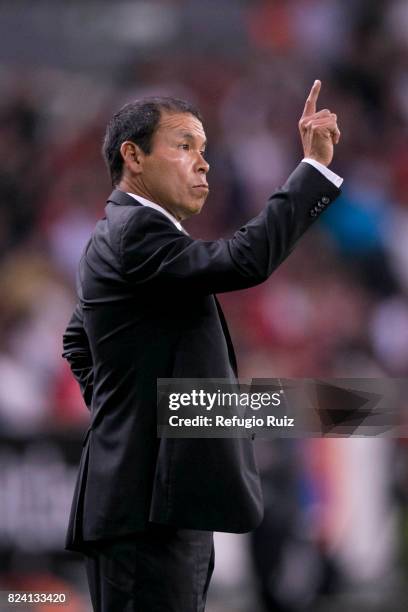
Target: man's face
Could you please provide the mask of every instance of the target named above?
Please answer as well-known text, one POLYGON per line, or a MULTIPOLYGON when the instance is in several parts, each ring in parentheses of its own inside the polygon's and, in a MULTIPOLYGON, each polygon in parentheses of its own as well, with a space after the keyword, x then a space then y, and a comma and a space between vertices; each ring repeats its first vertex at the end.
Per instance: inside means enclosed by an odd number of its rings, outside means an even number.
POLYGON ((203 156, 205 152, 206 138, 202 123, 194 116, 188 113, 176 113, 162 112, 160 122, 152 140, 151 154, 143 155, 143 167, 138 179, 147 197, 170 212, 179 220, 199 213, 208 195, 208 187, 206 177, 209 167, 203 156))

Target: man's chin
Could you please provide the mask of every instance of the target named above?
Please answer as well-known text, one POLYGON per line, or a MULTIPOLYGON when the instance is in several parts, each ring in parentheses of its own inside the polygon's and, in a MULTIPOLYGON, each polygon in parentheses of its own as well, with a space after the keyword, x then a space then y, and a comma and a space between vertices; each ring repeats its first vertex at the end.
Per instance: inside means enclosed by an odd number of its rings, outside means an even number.
POLYGON ((188 218, 188 217, 196 215, 200 213, 204 205, 205 201, 200 201, 202 202, 194 202, 184 209, 184 218, 188 218))
POLYGON ((196 215, 200 213, 204 205, 204 202, 202 202, 202 203, 196 206, 194 212, 193 210, 192 214, 196 215))

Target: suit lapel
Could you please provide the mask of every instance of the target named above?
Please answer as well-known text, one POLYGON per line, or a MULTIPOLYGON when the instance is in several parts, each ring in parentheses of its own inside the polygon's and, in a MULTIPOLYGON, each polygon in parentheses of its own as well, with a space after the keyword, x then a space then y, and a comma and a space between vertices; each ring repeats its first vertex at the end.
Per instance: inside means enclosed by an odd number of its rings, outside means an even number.
POLYGON ((231 365, 233 369, 235 376, 238 377, 238 370, 236 357, 233 345, 229 331, 227 323, 220 304, 216 296, 214 294, 214 298, 220 320, 221 324, 227 344, 229 357, 231 365))

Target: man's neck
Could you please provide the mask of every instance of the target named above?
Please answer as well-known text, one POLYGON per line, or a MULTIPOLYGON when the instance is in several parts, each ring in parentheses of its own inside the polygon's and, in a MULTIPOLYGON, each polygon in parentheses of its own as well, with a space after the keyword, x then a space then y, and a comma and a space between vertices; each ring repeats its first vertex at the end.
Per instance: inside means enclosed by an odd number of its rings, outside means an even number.
POLYGON ((145 189, 139 185, 137 185, 132 181, 130 181, 126 178, 122 178, 120 182, 116 187, 118 189, 127 193, 131 193, 137 196, 139 196, 153 203, 156 203, 154 197, 145 189))
POLYGON ((186 233, 184 229, 181 225, 179 221, 168 211, 161 206, 154 202, 138 194, 133 193, 128 191, 126 193, 140 202, 144 206, 152 208, 159 211, 172 221, 177 228, 184 233, 186 233))
POLYGON ((141 186, 134 184, 134 182, 130 181, 125 178, 124 177, 116 187, 118 189, 127 193, 129 193, 142 198, 166 211, 170 215, 179 223, 182 219, 171 210, 161 203, 156 201, 153 195, 141 186))

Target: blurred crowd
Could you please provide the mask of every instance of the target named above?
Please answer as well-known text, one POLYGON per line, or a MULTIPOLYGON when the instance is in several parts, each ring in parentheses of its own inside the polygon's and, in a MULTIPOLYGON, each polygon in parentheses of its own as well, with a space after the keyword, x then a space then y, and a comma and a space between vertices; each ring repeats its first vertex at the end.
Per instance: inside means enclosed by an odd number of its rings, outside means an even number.
MULTIPOLYGON (((232 32, 222 41, 228 52, 214 54, 208 33, 208 49, 177 46, 178 51, 130 56, 118 74, 102 77, 43 65, 28 67, 5 64, 0 66, 0 331, 0 435, 15 437, 62 431, 83 432, 89 416, 66 364, 61 360, 61 337, 75 303, 75 272, 80 255, 111 189, 100 153, 105 126, 112 112, 130 100, 150 94, 178 96, 196 102, 204 117, 208 148, 210 195, 201 216, 185 223, 192 236, 209 239, 227 236, 261 210, 268 196, 281 185, 303 156, 296 126, 307 94, 316 77, 323 83, 319 106, 337 113, 342 136, 331 169, 345 178, 342 195, 308 232, 285 263, 263 285, 247 291, 221 296, 238 355, 241 377, 408 377, 408 4, 403 0, 267 0, 235 3, 234 11, 239 47, 235 50, 232 32)), ((404 518, 408 492, 404 441, 355 439, 259 444, 259 461, 265 477, 266 521, 250 543, 264 604, 268 610, 303 610, 314 598, 339 590, 339 583, 380 584, 393 592, 395 573, 402 570, 404 518)), ((189 11, 199 4, 176 0, 164 2, 168 10, 189 11)), ((217 8, 209 2, 209 15, 217 19, 217 8)), ((195 27, 211 29, 211 21, 195 27)))

